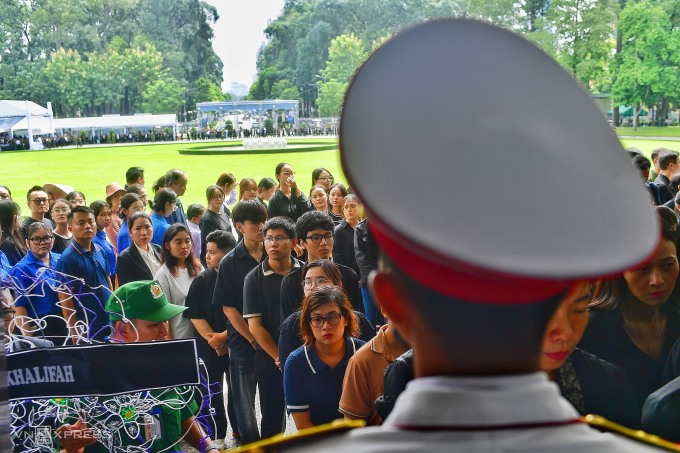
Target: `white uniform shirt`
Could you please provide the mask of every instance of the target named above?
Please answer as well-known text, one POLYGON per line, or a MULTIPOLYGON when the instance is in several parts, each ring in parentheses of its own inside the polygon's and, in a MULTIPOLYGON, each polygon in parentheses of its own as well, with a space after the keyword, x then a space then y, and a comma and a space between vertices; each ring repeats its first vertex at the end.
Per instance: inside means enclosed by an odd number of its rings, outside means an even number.
POLYGON ((560 395, 558 387, 550 381, 543 372, 525 375, 490 377, 436 377, 420 378, 410 382, 397 401, 394 409, 382 426, 358 429, 302 447, 297 446, 295 451, 308 452, 416 452, 420 453, 429 452, 551 452, 577 453, 596 452, 659 452, 660 450, 636 441, 597 431, 582 423, 574 423, 579 417, 577 411, 560 395))

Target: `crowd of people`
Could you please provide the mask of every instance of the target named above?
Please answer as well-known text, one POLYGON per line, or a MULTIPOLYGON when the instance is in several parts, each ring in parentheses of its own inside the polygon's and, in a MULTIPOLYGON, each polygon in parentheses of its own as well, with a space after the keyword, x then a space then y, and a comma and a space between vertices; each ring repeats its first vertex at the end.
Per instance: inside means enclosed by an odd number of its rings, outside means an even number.
MULTIPOLYGON (((55 185, 31 187, 26 198, 30 213, 24 220, 9 187, 0 185, 1 270, 13 282, 3 310, 7 333, 41 337, 59 345, 101 342, 112 336, 106 304, 113 290, 140 282, 157 281, 170 303, 187 310, 168 320, 167 338, 195 338, 210 379, 226 388, 213 393, 210 402, 215 424, 209 429, 215 439, 224 439, 229 429, 239 441, 248 443, 284 432, 287 411, 298 429, 324 424, 337 418, 360 419, 377 426, 389 414, 399 393, 413 376, 413 354, 409 346, 378 309, 367 290, 368 276, 377 266, 377 247, 358 199, 325 168, 313 170, 309 197, 300 192, 292 165, 282 162, 274 168, 275 179, 236 178, 232 173, 222 173, 206 190, 206 205, 181 203, 189 178, 182 170, 172 169, 154 183, 152 200, 146 193, 144 169, 131 166, 126 175, 126 185, 107 184, 103 199, 88 203, 81 191, 60 192, 55 185), (259 427, 255 415, 255 388, 259 389, 262 419, 259 427)), ((677 255, 678 217, 675 201, 680 184, 664 184, 675 180, 678 152, 663 149, 654 151, 655 183, 648 180, 651 163, 636 150, 629 150, 655 205, 664 226, 664 241, 656 254, 645 266, 625 272, 621 278, 582 283, 565 297, 548 325, 542 349, 541 367, 581 414, 595 413, 632 428, 640 428, 642 409, 648 396, 674 378, 680 349, 680 321, 675 284, 679 271, 677 255)), ((668 434, 649 413, 647 428, 668 434)))

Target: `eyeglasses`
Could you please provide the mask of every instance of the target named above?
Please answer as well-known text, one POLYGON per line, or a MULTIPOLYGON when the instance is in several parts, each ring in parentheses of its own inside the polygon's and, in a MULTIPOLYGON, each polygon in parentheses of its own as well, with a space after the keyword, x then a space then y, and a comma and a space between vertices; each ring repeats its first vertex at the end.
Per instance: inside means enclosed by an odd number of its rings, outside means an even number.
POLYGON ((339 324, 343 314, 336 313, 332 313, 325 317, 317 316, 310 318, 310 323, 312 327, 319 328, 323 326, 324 322, 327 322, 329 325, 334 326, 339 324))
POLYGON ((316 287, 323 286, 328 284, 332 281, 331 280, 325 277, 318 277, 315 279, 311 279, 311 278, 303 280, 303 285, 305 288, 310 287, 314 285, 318 286, 316 287))
POLYGON ((312 242, 316 244, 320 244, 323 238, 327 243, 331 241, 332 241, 334 236, 333 233, 327 233, 323 235, 317 234, 312 235, 305 238, 306 240, 308 239, 312 241, 312 242))
POLYGON ((282 172, 283 175, 288 176, 292 176, 296 174, 296 172, 294 171, 285 171, 287 172, 282 172))
POLYGON ((53 236, 47 236, 43 237, 33 237, 29 239, 34 245, 39 245, 43 243, 48 244, 50 244, 53 240, 53 236))
POLYGON ((290 238, 285 236, 280 236, 274 237, 266 236, 268 237, 264 237, 264 242, 269 243, 275 242, 276 244, 290 240, 290 238))
POLYGON ((66 208, 54 208, 53 211, 55 213, 66 213, 70 212, 70 209, 66 208))
POLYGON ((218 195, 214 195, 210 198, 213 199, 218 200, 222 200, 226 197, 225 196, 220 194, 218 195))
POLYGON ((46 204, 48 203, 48 199, 46 198, 37 198, 30 201, 34 202, 36 204, 46 204))
POLYGON ((334 181, 334 177, 330 176, 322 176, 317 179, 329 181, 334 181))

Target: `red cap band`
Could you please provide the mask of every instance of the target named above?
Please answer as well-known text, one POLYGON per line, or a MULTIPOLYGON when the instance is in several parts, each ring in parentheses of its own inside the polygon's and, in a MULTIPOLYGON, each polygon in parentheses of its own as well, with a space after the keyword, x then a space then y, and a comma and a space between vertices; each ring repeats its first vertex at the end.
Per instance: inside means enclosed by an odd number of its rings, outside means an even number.
POLYGON ((418 245, 381 224, 378 220, 372 217, 369 223, 371 232, 382 249, 403 271, 421 284, 439 293, 465 301, 501 305, 509 305, 535 303, 558 295, 566 291, 572 282, 563 280, 553 280, 514 276, 483 269, 442 256, 430 250, 423 250, 423 245, 418 245), (425 253, 414 253, 415 249, 425 253))

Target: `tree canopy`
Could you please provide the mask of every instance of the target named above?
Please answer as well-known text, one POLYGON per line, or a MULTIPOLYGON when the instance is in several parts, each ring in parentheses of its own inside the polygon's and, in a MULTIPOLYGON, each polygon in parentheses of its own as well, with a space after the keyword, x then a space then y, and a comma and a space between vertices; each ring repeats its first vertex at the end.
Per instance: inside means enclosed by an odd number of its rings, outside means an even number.
POLYGON ((222 62, 212 48, 213 31, 210 25, 219 19, 215 8, 200 0, 3 0, 3 13, 0 17, 0 37, 6 45, 0 53, 0 98, 28 99, 43 104, 52 100, 55 114, 62 116, 107 114, 111 113, 132 114, 145 111, 152 113, 178 112, 188 92, 199 92, 206 101, 224 98, 218 87, 222 81, 222 62), (166 98, 151 100, 155 95, 166 98))

